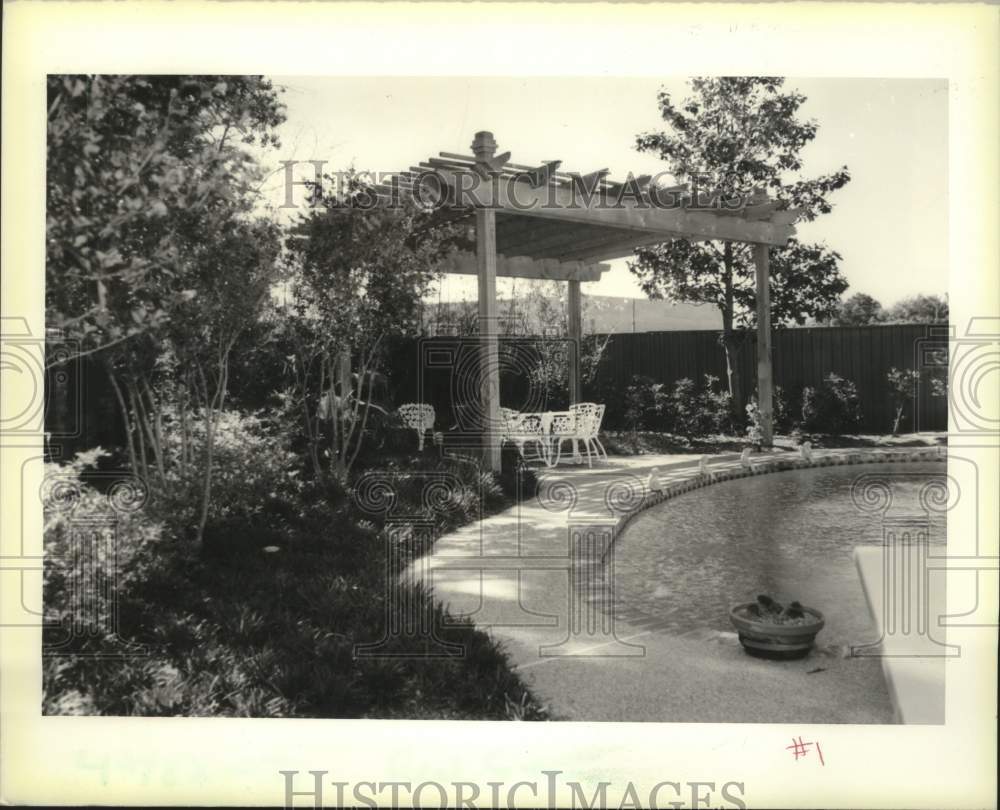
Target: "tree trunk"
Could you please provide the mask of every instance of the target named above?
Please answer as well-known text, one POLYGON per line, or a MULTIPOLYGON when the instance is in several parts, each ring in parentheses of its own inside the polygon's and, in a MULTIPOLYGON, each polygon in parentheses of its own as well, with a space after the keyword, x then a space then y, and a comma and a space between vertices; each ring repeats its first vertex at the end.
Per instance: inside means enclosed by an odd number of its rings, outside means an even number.
POLYGON ((196 537, 196 541, 199 546, 203 544, 204 533, 207 522, 211 499, 214 458, 214 449, 216 409, 221 413, 224 407, 228 382, 228 361, 229 353, 228 348, 220 357, 217 371, 218 375, 216 390, 209 399, 208 384, 202 374, 206 407, 204 415, 206 426, 205 468, 196 537))
POLYGON ((141 472, 139 468, 133 432, 132 422, 129 409, 111 364, 107 362, 103 365, 114 392, 121 414, 126 437, 131 471, 138 476, 141 472))
POLYGON ((725 357, 728 389, 731 397, 731 415, 734 428, 738 428, 743 422, 743 411, 744 405, 742 379, 738 363, 738 356, 743 343, 737 340, 733 327, 734 317, 733 268, 732 243, 725 242, 723 259, 724 265, 724 303, 722 308, 723 332, 723 345, 725 357))
POLYGON ((142 479, 147 483, 150 479, 148 465, 148 457, 145 444, 144 431, 141 414, 136 401, 135 386, 131 381, 127 383, 127 391, 129 398, 130 409, 132 422, 135 424, 138 437, 138 458, 140 467, 138 472, 142 479))
POLYGON ((723 338, 723 345, 727 367, 728 389, 731 396, 731 414, 735 429, 742 425, 745 404, 742 377, 739 367, 739 355, 742 348, 742 341, 738 340, 731 327, 727 331, 724 327, 723 338))
POLYGON ((200 546, 204 544, 204 532, 207 524, 209 507, 211 498, 212 469, 214 462, 214 419, 211 406, 206 409, 204 417, 206 421, 206 434, 205 467, 203 475, 201 501, 196 532, 196 543, 200 546))

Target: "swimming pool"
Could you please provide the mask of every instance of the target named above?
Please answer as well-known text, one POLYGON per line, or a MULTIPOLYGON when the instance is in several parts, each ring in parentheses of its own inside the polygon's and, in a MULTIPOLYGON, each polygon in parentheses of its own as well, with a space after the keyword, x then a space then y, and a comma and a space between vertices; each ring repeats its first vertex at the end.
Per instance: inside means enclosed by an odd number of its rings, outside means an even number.
MULTIPOLYGON (((616 542, 614 558, 615 605, 618 617, 676 635, 701 630, 732 631, 727 612, 735 603, 753 601, 757 593, 769 593, 781 601, 796 599, 825 613, 826 626, 816 640, 823 646, 858 644, 874 641, 876 634, 851 554, 856 546, 882 544, 882 522, 878 515, 861 511, 852 500, 852 485, 861 476, 878 476, 892 484, 892 514, 924 515, 918 494, 931 480, 945 481, 945 465, 938 463, 886 463, 793 470, 726 481, 681 495, 649 509, 634 518, 616 542)), ((945 542, 945 520, 939 513, 928 517, 932 545, 945 542)))

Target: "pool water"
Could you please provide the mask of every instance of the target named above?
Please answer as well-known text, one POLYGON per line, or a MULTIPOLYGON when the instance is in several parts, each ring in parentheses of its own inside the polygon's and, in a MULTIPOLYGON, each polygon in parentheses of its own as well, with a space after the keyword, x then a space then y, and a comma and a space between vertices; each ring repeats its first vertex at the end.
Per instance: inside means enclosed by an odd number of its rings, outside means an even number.
MULTIPOLYGON (((892 515, 924 515, 917 493, 931 480, 945 481, 942 463, 852 465, 781 472, 724 482, 686 493, 641 513, 629 525, 615 544, 614 579, 616 612, 621 618, 669 633, 683 634, 701 630, 733 631, 727 612, 735 603, 753 601, 758 593, 768 593, 787 605, 793 598, 824 613, 827 622, 816 643, 824 645, 851 645, 876 641, 876 634, 851 554, 856 546, 882 544, 881 516, 861 511, 852 500, 852 485, 861 475, 882 475, 892 488, 892 515)), ((939 513, 929 518, 931 544, 945 542, 945 521, 939 513)))

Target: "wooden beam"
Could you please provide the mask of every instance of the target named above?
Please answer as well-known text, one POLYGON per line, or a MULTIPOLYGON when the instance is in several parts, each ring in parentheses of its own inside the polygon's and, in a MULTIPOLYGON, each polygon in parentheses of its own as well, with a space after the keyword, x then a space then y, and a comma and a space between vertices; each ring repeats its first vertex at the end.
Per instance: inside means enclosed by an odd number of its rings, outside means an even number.
POLYGON ((632 255, 636 247, 668 241, 673 237, 656 234, 609 230, 603 231, 594 229, 589 236, 576 239, 572 242, 538 250, 531 254, 543 258, 557 258, 563 261, 578 261, 593 262, 632 255))
MULTIPOLYGON (((564 262, 577 261, 595 263, 622 258, 634 255, 636 248, 658 244, 678 237, 636 234, 635 236, 615 242, 604 240, 565 248, 559 253, 553 253, 552 257, 564 262)), ((543 252, 542 258, 548 258, 547 252, 543 252)))
POLYGON ((491 174, 500 174, 504 172, 505 165, 511 156, 511 152, 506 152, 501 155, 494 157, 485 156, 487 157, 478 158, 471 168, 484 179, 489 179, 491 174))
POLYGON ((495 212, 491 209, 477 209, 476 220, 479 330, 480 335, 479 370, 481 412, 483 419, 484 464, 493 472, 500 473, 501 467, 499 381, 499 360, 497 332, 496 279, 497 261, 495 237, 495 212))
POLYGON ((584 175, 576 175, 577 181, 584 189, 591 190, 600 185, 610 172, 606 167, 601 169, 584 175))
MULTIPOLYGON (((550 179, 568 183, 572 175, 566 172, 560 172, 557 168, 562 164, 562 160, 547 160, 542 163, 550 168, 548 174, 550 179)), ((461 166, 475 161, 474 157, 448 152, 439 152, 439 157, 445 161, 461 166)), ((514 172, 529 174, 535 171, 539 168, 518 163, 508 162, 504 169, 514 172)))
POLYGON ((569 383, 568 387, 570 404, 580 403, 582 396, 581 357, 582 349, 582 299, 579 281, 569 281, 568 286, 567 304, 568 312, 568 334, 570 341, 569 383))
MULTIPOLYGON (((542 280, 588 282, 599 281, 603 273, 610 269, 609 265, 578 262, 560 262, 554 259, 538 260, 528 256, 498 256, 496 262, 496 276, 542 280)), ((464 252, 455 252, 444 260, 443 269, 445 273, 475 275, 479 273, 478 257, 464 252)))
MULTIPOLYGON (((550 183, 557 186, 584 187, 590 193, 606 194, 615 199, 627 185, 631 196, 647 194, 652 175, 630 176, 628 181, 617 181, 607 178, 608 170, 604 169, 584 176, 577 173, 569 173, 555 171, 562 161, 545 161, 541 167, 536 167, 507 162, 492 173, 507 180, 518 179, 526 181, 535 189, 550 183)), ((486 164, 478 164, 469 157, 441 151, 439 158, 431 158, 420 163, 423 170, 441 168, 456 172, 473 171, 485 180, 491 177, 486 164)))
POLYGON ((590 229, 586 225, 561 223, 534 217, 518 217, 498 211, 497 233, 499 241, 515 241, 526 244, 532 241, 570 232, 584 232, 590 229))
POLYGON ((757 380, 758 402, 758 410, 761 429, 761 445, 770 448, 773 444, 773 388, 771 343, 769 272, 769 249, 767 245, 757 244, 752 247, 756 272, 757 349, 758 357, 757 380))
MULTIPOLYGON (((499 359, 497 335, 496 273, 497 267, 495 209, 479 207, 476 211, 476 253, 478 276, 478 301, 480 340, 479 367, 480 398, 484 449, 484 464, 495 473, 501 473, 501 424, 499 378, 499 359)), ((487 161, 493 157, 497 145, 491 132, 483 131, 476 133, 472 146, 477 161, 487 161)))
MULTIPOLYGON (((472 195, 471 204, 509 211, 513 213, 560 221, 617 228, 672 238, 729 240, 783 246, 795 232, 793 227, 776 225, 766 222, 748 222, 734 217, 718 217, 706 212, 689 211, 673 208, 641 207, 633 205, 584 206, 573 189, 563 186, 534 189, 524 178, 507 182, 479 184, 472 195)), ((459 173, 445 168, 436 168, 441 180, 456 192, 460 185, 459 173)))
POLYGON ((631 175, 631 172, 629 176, 625 181, 620 181, 608 180, 608 189, 610 194, 617 196, 622 193, 624 189, 628 188, 628 195, 634 195, 636 194, 643 195, 647 194, 649 184, 652 179, 652 175, 641 175, 637 177, 631 175))
POLYGON ((770 219, 772 215, 776 212, 780 203, 776 201, 746 206, 742 212, 745 219, 750 220, 759 220, 770 219))
POLYGON ((588 239, 592 240, 602 238, 613 241, 628 237, 628 232, 622 232, 582 225, 555 224, 549 221, 549 228, 512 234, 503 236, 503 245, 512 247, 518 254, 535 256, 550 255, 557 255, 564 249, 578 245, 588 239))
MULTIPOLYGON (((508 162, 503 167, 503 176, 522 177, 536 188, 551 182, 556 185, 571 186, 574 182, 580 183, 579 173, 557 172, 561 160, 543 161, 543 167, 538 167, 508 162)), ((446 168, 454 171, 475 170, 473 157, 449 152, 439 152, 439 158, 432 158, 420 165, 427 167, 446 168)), ((593 173, 594 177, 600 175, 597 181, 599 189, 615 196, 625 185, 635 184, 640 192, 644 190, 652 179, 652 175, 642 175, 629 181, 617 181, 606 178, 607 170, 593 173)), ((686 189, 686 186, 680 186, 676 189, 686 189)))
MULTIPOLYGON (((581 180, 581 174, 555 171, 562 161, 544 161, 543 168, 551 168, 543 180, 540 176, 540 168, 506 161, 501 169, 504 176, 522 176, 537 187, 550 180, 560 185, 569 187, 581 180)), ((652 175, 643 175, 622 181, 606 178, 607 170, 602 170, 582 177, 588 181, 599 175, 599 189, 615 196, 626 186, 636 187, 644 192, 652 179, 652 175)), ((476 159, 472 156, 448 152, 439 152, 440 157, 421 164, 423 168, 444 168, 453 171, 464 171, 475 170, 476 159)), ((749 207, 773 203, 765 187, 760 186, 754 189, 741 208, 726 208, 712 209, 719 216, 742 216, 743 211, 749 207)), ((668 187, 658 187, 659 195, 676 194, 682 198, 678 207, 688 208, 694 205, 691 195, 692 190, 688 182, 668 187)), ((780 211, 768 220, 773 224, 782 225, 790 224, 796 219, 780 211)), ((722 189, 707 190, 699 189, 700 202, 721 196, 722 189)))
POLYGON ((534 189, 547 184, 561 164, 561 160, 545 161, 540 167, 530 170, 526 174, 529 182, 534 189))
POLYGON ((804 209, 800 208, 789 209, 775 212, 770 218, 771 223, 781 225, 792 225, 804 213, 804 209))

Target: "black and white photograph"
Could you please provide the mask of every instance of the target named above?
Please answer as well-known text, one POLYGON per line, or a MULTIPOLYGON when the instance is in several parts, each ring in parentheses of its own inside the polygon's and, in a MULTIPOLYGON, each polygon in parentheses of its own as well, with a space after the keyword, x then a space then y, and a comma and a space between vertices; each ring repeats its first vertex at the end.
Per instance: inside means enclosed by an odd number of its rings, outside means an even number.
MULTIPOLYGON (((30 91, 44 100, 44 231, 32 247, 43 323, 4 310, 4 371, 4 446, 34 449, 10 467, 21 510, 38 510, 37 533, 23 528, 11 597, 30 621, 0 621, 36 632, 31 712, 52 730, 76 723, 245 723, 246 746, 289 721, 398 721, 366 730, 475 728, 483 738, 536 740, 553 725, 582 736, 659 734, 726 724, 749 758, 727 778, 700 779, 696 767, 650 784, 616 767, 535 768, 521 781, 395 781, 391 759, 352 781, 338 781, 335 763, 286 749, 266 803, 389 806, 757 807, 755 771, 836 772, 852 728, 949 735, 959 668, 996 633, 996 569, 995 504, 998 373, 997 301, 981 300, 981 313, 955 315, 955 169, 955 79, 914 75, 665 69, 660 75, 517 75, 370 73, 74 70, 72 60, 37 77, 30 91)), ((825 783, 831 806, 857 806, 858 796, 825 783)), ((157 804, 154 785, 127 801, 157 804)))
POLYGON ((74 339, 77 378, 50 387, 48 433, 62 434, 60 394, 85 389, 80 435, 53 460, 45 534, 60 562, 46 572, 46 611, 59 620, 46 633, 45 712, 213 716, 842 723, 943 722, 945 640, 925 621, 939 586, 898 606, 883 591, 884 562, 900 564, 899 577, 927 577, 927 557, 947 539, 947 225, 924 200, 947 201, 947 83, 933 80, 805 80, 764 76, 637 80, 506 80, 56 75, 48 77, 47 328, 74 339), (79 549, 74 524, 124 507, 111 547, 79 549), (616 98, 615 126, 574 143, 595 98, 616 98), (420 112, 426 122, 399 140, 384 124, 420 112), (81 599, 104 632, 74 636, 81 599), (888 664, 894 644, 933 660, 915 665, 888 664), (878 217, 888 198, 906 201, 878 217))

